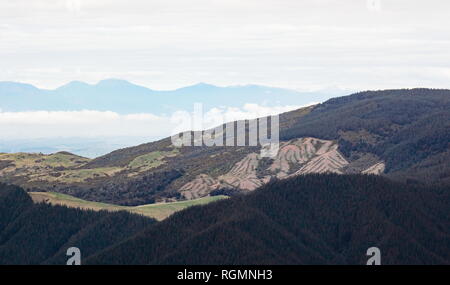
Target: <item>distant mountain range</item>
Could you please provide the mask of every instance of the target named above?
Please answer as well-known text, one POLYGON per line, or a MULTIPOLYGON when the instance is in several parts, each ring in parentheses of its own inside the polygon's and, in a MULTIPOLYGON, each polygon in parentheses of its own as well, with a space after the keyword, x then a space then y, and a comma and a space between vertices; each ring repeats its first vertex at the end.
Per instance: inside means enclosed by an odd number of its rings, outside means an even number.
POLYGON ((332 97, 344 95, 346 91, 336 89, 313 92, 302 92, 286 89, 254 85, 233 86, 223 87, 202 83, 174 90, 162 91, 154 90, 119 79, 106 79, 93 85, 78 81, 74 81, 53 90, 40 89, 32 85, 14 82, 0 82, 0 110, 9 112, 42 110, 53 111, 93 110, 106 111, 112 111, 123 114, 134 113, 150 113, 159 114, 181 110, 190 110, 195 102, 203 103, 205 109, 224 106, 231 107, 241 107, 247 103, 257 103, 261 105, 292 105, 297 106, 309 104, 313 102, 321 102, 332 97))
POLYGON ((11 139, 7 137, 2 137, 0 140, 0 153, 16 153, 20 152, 33 153, 42 153, 49 154, 64 151, 70 152, 85 157, 94 158, 118 149, 143 143, 154 140, 154 138, 142 137, 124 137, 119 136, 115 137, 98 137, 94 138, 84 137, 76 137, 60 138, 56 137, 33 139, 11 139))

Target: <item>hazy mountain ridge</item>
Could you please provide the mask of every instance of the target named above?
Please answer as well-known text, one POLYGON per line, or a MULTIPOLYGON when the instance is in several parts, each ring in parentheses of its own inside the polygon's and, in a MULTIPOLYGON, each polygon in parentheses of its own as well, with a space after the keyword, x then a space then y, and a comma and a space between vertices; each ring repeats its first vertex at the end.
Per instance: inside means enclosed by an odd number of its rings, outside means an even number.
POLYGON ((74 81, 53 90, 40 89, 28 84, 12 82, 0 82, 0 110, 10 112, 43 110, 52 111, 64 111, 87 110, 111 111, 123 114, 136 113, 148 113, 159 114, 172 112, 178 110, 191 110, 194 103, 202 103, 205 109, 224 106, 231 107, 241 107, 247 103, 259 103, 265 105, 290 105, 299 106, 322 101, 334 96, 344 95, 345 91, 331 90, 312 92, 300 92, 287 89, 253 85, 231 86, 223 87, 202 83, 173 90, 154 90, 119 79, 107 79, 94 84, 90 84, 78 81, 74 81))

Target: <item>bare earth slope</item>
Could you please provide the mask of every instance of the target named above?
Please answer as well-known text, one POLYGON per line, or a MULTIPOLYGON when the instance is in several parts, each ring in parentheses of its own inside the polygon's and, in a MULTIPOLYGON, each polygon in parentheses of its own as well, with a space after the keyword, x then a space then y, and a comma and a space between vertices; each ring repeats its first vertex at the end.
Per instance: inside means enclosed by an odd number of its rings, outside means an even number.
MULTIPOLYGON (((275 158, 271 159, 269 165, 262 163, 262 159, 258 153, 250 153, 232 167, 231 170, 224 174, 214 178, 204 173, 200 174, 193 180, 187 183, 180 188, 180 192, 185 198, 190 199, 202 197, 216 190, 223 188, 230 188, 239 189, 245 191, 251 191, 265 184, 274 178, 282 179, 294 176, 315 173, 335 173, 342 174, 346 172, 345 168, 349 163, 338 150, 338 145, 332 141, 316 139, 317 138, 300 138, 281 143, 279 152, 275 158)), ((381 174, 384 163, 380 161, 365 169, 361 169, 359 172, 375 174, 381 174)))

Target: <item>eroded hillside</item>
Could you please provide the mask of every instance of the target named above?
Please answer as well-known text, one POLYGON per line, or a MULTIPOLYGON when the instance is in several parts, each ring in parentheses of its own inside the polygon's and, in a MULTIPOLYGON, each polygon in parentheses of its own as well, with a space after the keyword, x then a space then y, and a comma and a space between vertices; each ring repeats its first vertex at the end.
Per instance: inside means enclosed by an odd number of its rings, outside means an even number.
MULTIPOLYGON (((251 191, 265 184, 275 178, 282 179, 299 175, 314 173, 335 173, 340 174, 349 173, 351 168, 353 173, 357 172, 371 174, 379 174, 383 173, 384 165, 383 161, 378 161, 366 168, 361 168, 357 169, 348 167, 351 165, 338 150, 338 144, 332 141, 308 137, 296 139, 281 143, 279 151, 276 157, 269 159, 263 158, 257 153, 251 153, 247 155, 233 166, 230 171, 215 178, 205 173, 200 174, 193 180, 187 183, 180 188, 181 194, 187 199, 199 198, 209 194, 215 190, 226 189, 238 189, 244 191, 251 191)), ((357 161, 362 165, 361 161, 357 161)))
MULTIPOLYGON (((280 143, 280 148, 276 157, 272 158, 262 158, 257 147, 250 153, 244 146, 239 150, 231 150, 226 148, 212 149, 214 151, 208 158, 208 165, 222 164, 224 157, 234 156, 235 162, 227 167, 219 168, 200 168, 197 175, 193 176, 194 172, 187 169, 190 175, 176 175, 168 178, 169 183, 164 187, 172 187, 177 184, 181 186, 175 188, 176 194, 154 202, 169 202, 181 199, 195 199, 208 196, 217 191, 230 191, 245 192, 252 191, 274 179, 282 179, 298 175, 313 173, 366 173, 381 174, 384 169, 384 163, 377 158, 361 159, 352 164, 338 150, 339 146, 336 142, 309 137, 294 139, 280 143)), ((164 150, 154 151, 137 156, 121 166, 102 165, 98 167, 91 167, 92 160, 76 156, 69 153, 59 153, 50 155, 38 154, 0 154, 0 161, 5 167, 0 170, 0 174, 12 182, 24 185, 40 185, 44 190, 49 191, 55 188, 67 193, 62 187, 82 187, 86 185, 96 186, 109 181, 125 179, 132 180, 146 179, 145 173, 155 171, 158 180, 165 175, 158 172, 170 165, 174 165, 180 160, 191 160, 196 157, 191 153, 186 153, 186 149, 167 146, 164 150)))

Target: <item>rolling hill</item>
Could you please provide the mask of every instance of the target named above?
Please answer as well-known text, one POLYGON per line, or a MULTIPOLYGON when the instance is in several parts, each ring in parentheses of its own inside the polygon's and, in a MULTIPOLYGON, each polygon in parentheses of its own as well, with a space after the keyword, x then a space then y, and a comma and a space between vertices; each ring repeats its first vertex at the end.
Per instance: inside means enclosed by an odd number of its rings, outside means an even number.
POLYGON ((274 179, 283 179, 310 173, 332 172, 343 174, 373 173, 413 185, 450 185, 450 166, 448 162, 450 155, 450 90, 414 89, 370 91, 332 99, 322 103, 280 115, 280 151, 274 159, 259 157, 260 147, 174 147, 169 138, 133 147, 117 150, 95 159, 88 159, 65 153, 51 155, 33 154, 0 154, 0 180, 19 185, 30 191, 36 192, 49 191, 67 194, 86 200, 128 206, 199 198, 214 195, 231 195, 250 192, 274 179))

